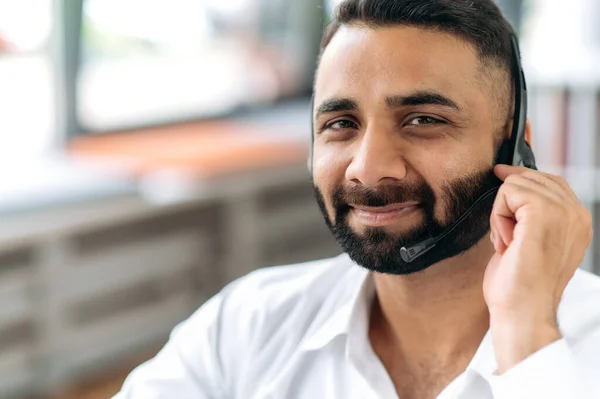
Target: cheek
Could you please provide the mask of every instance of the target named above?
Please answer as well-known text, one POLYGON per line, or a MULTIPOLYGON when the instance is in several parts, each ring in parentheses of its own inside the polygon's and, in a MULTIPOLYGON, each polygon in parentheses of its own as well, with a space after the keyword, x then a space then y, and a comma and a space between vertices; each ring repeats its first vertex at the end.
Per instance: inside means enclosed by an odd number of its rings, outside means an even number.
POLYGON ((475 156, 472 151, 463 143, 458 143, 451 145, 441 145, 436 148, 436 151, 431 150, 426 152, 415 153, 412 159, 412 166, 432 190, 435 198, 435 202, 433 210, 433 215, 436 220, 444 223, 448 222, 447 218, 449 206, 447 195, 443 188, 448 182, 453 181, 462 177, 469 173, 478 171, 483 168, 481 158, 481 156, 475 156))
POLYGON ((422 174, 433 191, 436 199, 434 210, 434 215, 435 219, 444 223, 448 223, 447 218, 449 207, 453 204, 449 203, 447 194, 443 189, 449 182, 458 180, 468 175, 475 175, 492 167, 494 157, 494 149, 492 141, 454 149, 452 154, 432 156, 421 166, 422 174))
POLYGON ((479 171, 483 169, 491 167, 494 161, 494 151, 495 151, 493 139, 488 137, 482 137, 463 144, 452 149, 447 155, 443 155, 436 157, 437 169, 444 172, 449 178, 461 176, 465 174, 479 171))
POLYGON ((326 209, 330 219, 334 220, 334 211, 331 199, 333 192, 339 187, 344 185, 346 166, 339 151, 330 151, 315 146, 313 154, 312 166, 313 181, 315 185, 321 192, 326 209))
POLYGON ((431 151, 427 154, 423 154, 419 159, 419 168, 430 181, 432 187, 440 187, 444 183, 466 175, 479 172, 483 170, 491 168, 494 162, 495 145, 494 138, 491 134, 477 134, 475 130, 464 135, 464 137, 457 140, 451 140, 431 151))
POLYGON ((342 185, 343 184, 346 171, 348 164, 344 161, 344 157, 342 151, 337 151, 328 149, 315 145, 313 156, 313 178, 316 185, 323 190, 328 187, 330 188, 342 185))

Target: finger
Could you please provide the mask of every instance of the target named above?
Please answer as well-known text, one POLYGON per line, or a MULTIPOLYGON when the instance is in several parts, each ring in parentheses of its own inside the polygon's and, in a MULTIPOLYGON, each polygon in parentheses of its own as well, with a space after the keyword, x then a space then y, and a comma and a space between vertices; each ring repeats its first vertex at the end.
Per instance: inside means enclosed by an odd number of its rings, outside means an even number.
POLYGON ((535 190, 529 187, 523 185, 505 184, 500 187, 493 206, 492 213, 493 216, 514 219, 518 222, 524 221, 528 217, 540 214, 546 209, 555 207, 546 205, 549 204, 554 205, 554 201, 550 201, 535 190), (524 212, 525 208, 529 208, 530 212, 524 212))
POLYGON ((563 188, 564 192, 573 200, 576 202, 580 202, 577 196, 573 190, 568 182, 561 176, 543 173, 544 176, 548 179, 552 181, 559 186, 563 188))
POLYGON ((533 170, 528 170, 522 174, 522 176, 539 182, 539 183, 544 185, 556 192, 561 194, 565 199, 577 202, 579 202, 577 196, 567 181, 561 176, 551 174, 533 170))
POLYGON ((565 197, 578 202, 579 201, 577 197, 566 180, 560 176, 554 175, 520 166, 502 165, 501 164, 494 167, 494 172, 500 180, 505 181, 510 175, 517 174, 536 181, 541 184, 546 186, 554 191, 563 193, 565 197))
POLYGON ((509 175, 516 174, 521 174, 531 169, 521 166, 515 166, 500 164, 494 166, 494 173, 500 180, 504 181, 509 175))
POLYGON ((536 192, 540 195, 548 199, 548 200, 562 203, 567 202, 572 202, 571 198, 564 191, 559 185, 552 181, 536 175, 531 175, 526 172, 523 174, 517 174, 509 175, 504 181, 503 185, 513 185, 526 187, 536 192))
POLYGON ((514 230, 516 223, 513 218, 501 217, 497 215, 492 214, 490 222, 492 227, 491 227, 496 242, 494 242, 495 246, 496 252, 503 254, 505 250, 509 247, 513 240, 514 236, 514 230))

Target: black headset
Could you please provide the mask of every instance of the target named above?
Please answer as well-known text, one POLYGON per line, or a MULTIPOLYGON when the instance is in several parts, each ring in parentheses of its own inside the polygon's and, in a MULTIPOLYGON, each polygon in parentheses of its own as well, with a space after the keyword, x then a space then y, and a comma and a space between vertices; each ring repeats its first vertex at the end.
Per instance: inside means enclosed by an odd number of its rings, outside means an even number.
POLYGON ((514 62, 513 69, 513 79, 515 87, 515 107, 513 119, 512 133, 510 138, 505 140, 498 154, 497 164, 505 164, 517 166, 524 166, 532 169, 537 170, 535 159, 532 149, 525 139, 525 128, 527 117, 527 88, 523 71, 517 39, 513 34, 511 37, 511 44, 514 62))
MULTIPOLYGON (((513 56, 512 75, 515 91, 515 104, 511 137, 503 141, 497 157, 496 164, 504 164, 518 166, 524 166, 531 169, 537 170, 534 154, 532 149, 525 139, 525 131, 527 116, 527 89, 520 56, 518 41, 515 35, 511 35, 511 47, 513 56)), ((418 243, 402 248, 400 252, 403 260, 408 263, 413 261, 431 249, 440 241, 448 235, 457 227, 483 202, 498 191, 499 186, 489 190, 479 197, 469 208, 438 236, 429 238, 418 243)), ((314 110, 314 95, 311 99, 311 144, 309 155, 309 170, 312 178, 314 136, 313 116, 314 110)))

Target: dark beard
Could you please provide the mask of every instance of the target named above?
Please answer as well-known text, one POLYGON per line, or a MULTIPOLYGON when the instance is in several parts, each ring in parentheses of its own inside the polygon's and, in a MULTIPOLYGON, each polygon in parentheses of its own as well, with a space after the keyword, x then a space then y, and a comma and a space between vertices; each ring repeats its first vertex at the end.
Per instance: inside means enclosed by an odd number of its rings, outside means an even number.
POLYGON ((415 184, 405 183, 385 186, 376 190, 371 190, 358 185, 348 188, 338 187, 334 192, 331 199, 335 214, 335 224, 330 219, 326 210, 323 196, 319 188, 313 185, 317 202, 328 226, 341 247, 355 263, 375 272, 400 275, 415 273, 443 260, 456 256, 470 249, 490 231, 489 219, 493 206, 495 196, 491 196, 482 203, 449 235, 442 240, 432 249, 410 263, 404 262, 399 254, 401 248, 440 234, 455 220, 461 215, 485 192, 501 183, 491 169, 453 181, 443 187, 445 211, 445 223, 435 219, 434 212, 436 200, 432 189, 425 181, 415 184), (389 204, 418 201, 426 219, 421 225, 398 237, 389 234, 381 228, 367 228, 363 234, 357 234, 350 228, 347 218, 351 209, 348 203, 371 207, 385 206, 389 204))

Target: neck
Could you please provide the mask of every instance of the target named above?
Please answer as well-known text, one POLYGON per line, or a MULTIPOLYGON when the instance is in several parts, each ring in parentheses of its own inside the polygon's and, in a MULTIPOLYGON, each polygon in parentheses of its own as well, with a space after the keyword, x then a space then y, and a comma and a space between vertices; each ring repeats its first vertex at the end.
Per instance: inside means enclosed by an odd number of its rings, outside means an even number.
POLYGON ((370 333, 372 338, 383 342, 404 358, 417 360, 422 356, 435 356, 441 362, 451 362, 458 357, 471 359, 489 327, 489 316, 483 294, 482 286, 485 269, 494 251, 487 234, 478 244, 463 254, 443 261, 415 274, 399 276, 395 275, 374 274, 377 297, 373 303, 370 333))

